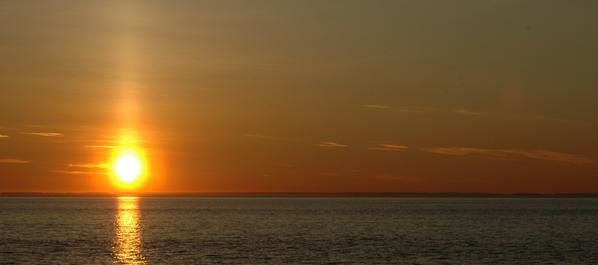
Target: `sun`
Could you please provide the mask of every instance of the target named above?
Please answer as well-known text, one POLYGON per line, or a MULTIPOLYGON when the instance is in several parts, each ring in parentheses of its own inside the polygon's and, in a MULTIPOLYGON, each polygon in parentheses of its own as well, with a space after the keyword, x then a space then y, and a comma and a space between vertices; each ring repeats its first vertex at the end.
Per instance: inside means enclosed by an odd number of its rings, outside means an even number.
POLYGON ((134 189, 139 187, 143 182, 147 170, 143 152, 141 149, 132 147, 123 147, 116 151, 112 160, 110 169, 113 182, 116 186, 122 189, 134 189))
POLYGON ((132 152, 128 152, 130 153, 125 153, 119 156, 116 161, 114 165, 114 169, 113 169, 120 180, 125 183, 131 183, 138 179, 142 171, 142 163, 138 156, 132 152))

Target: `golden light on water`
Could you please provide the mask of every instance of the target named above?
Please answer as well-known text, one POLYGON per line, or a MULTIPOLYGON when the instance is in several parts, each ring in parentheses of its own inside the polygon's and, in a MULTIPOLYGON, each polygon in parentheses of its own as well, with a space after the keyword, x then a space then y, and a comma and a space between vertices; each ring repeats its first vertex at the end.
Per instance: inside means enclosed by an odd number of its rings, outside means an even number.
POLYGON ((141 238, 140 215, 137 197, 117 197, 118 209, 115 218, 116 234, 115 234, 113 251, 114 253, 116 264, 145 264, 144 258, 141 252, 142 241, 141 238))

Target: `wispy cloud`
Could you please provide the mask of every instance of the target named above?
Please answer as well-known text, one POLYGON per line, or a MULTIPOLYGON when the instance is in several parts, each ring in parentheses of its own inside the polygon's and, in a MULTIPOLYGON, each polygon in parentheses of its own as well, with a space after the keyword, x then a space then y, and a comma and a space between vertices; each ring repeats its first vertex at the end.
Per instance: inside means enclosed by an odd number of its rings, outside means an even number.
POLYGON ((488 117, 489 116, 496 118, 501 118, 522 120, 539 121, 558 123, 572 123, 583 124, 583 121, 578 121, 569 119, 538 115, 534 116, 535 115, 529 115, 521 113, 514 115, 511 113, 500 113, 484 112, 476 111, 468 109, 460 108, 462 109, 458 109, 451 111, 455 114, 467 116, 475 116, 480 117, 484 116, 488 117))
POLYGON ((79 168, 106 168, 109 166, 106 164, 99 164, 87 163, 83 163, 81 164, 68 164, 68 167, 79 168))
POLYGON ((391 106, 375 104, 365 104, 367 105, 362 105, 362 107, 367 108, 383 110, 388 110, 392 108, 391 106))
POLYGON ((423 108, 402 107, 395 107, 387 105, 375 104, 369 104, 365 105, 361 105, 361 107, 372 109, 379 110, 397 111, 403 113, 422 113, 431 112, 432 110, 433 109, 423 108))
POLYGON ((89 171, 71 170, 51 170, 50 172, 63 174, 76 175, 103 175, 107 174, 105 172, 89 171))
POLYGON ((60 137, 64 135, 62 133, 52 132, 26 132, 28 133, 23 133, 25 134, 38 136, 47 137, 60 137))
POLYGON ((50 170, 50 172, 63 174, 76 175, 106 175, 106 168, 108 168, 107 164, 100 163, 94 164, 96 163, 72 163, 67 165, 68 169, 62 169, 50 170))
POLYGON ((526 151, 518 151, 514 150, 510 153, 517 154, 533 159, 538 159, 543 160, 565 162, 570 163, 593 164, 598 164, 598 159, 591 157, 576 154, 564 153, 553 151, 548 150, 526 151))
POLYGON ((0 158, 0 163, 15 164, 26 164, 31 162, 29 161, 19 159, 5 158, 0 158))
POLYGON ((428 148, 424 150, 431 153, 443 155, 463 156, 464 155, 482 155, 498 157, 516 156, 525 158, 556 162, 576 164, 598 164, 598 158, 575 154, 546 150, 530 150, 508 149, 490 149, 470 147, 437 147, 435 148, 428 148))
POLYGON ((409 147, 405 145, 391 144, 379 144, 374 147, 370 148, 371 150, 388 151, 407 151, 409 147))
POLYGON ((345 144, 341 144, 336 142, 322 142, 315 145, 317 146, 327 148, 345 148, 349 146, 345 144))
POLYGON ((480 154, 493 153, 486 149, 477 148, 463 147, 437 147, 433 148, 428 148, 424 149, 425 151, 436 154, 447 155, 459 155, 480 154))
POLYGON ((8 135, 0 134, 0 138, 8 138, 9 136, 8 135))
POLYGON ((559 123, 573 123, 576 121, 561 118, 557 118, 544 116, 536 116, 532 118, 534 118, 538 120, 543 121, 559 123))
POLYGON ((108 145, 87 145, 83 147, 89 148, 93 148, 108 149, 112 149, 116 148, 116 146, 108 145))
POLYGON ((408 113, 421 113, 432 112, 433 110, 434 109, 424 108, 402 108, 398 110, 399 112, 408 113))

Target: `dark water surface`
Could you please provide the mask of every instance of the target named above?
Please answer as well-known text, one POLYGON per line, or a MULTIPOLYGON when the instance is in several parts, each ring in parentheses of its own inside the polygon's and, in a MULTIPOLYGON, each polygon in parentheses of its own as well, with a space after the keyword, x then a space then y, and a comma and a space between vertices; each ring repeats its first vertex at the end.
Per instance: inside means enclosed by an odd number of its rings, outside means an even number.
POLYGON ((213 263, 236 264, 354 264, 598 264, 598 199, 446 198, 148 198, 96 198, 42 197, 20 198, 0 197, 0 264, 208 264, 213 263))

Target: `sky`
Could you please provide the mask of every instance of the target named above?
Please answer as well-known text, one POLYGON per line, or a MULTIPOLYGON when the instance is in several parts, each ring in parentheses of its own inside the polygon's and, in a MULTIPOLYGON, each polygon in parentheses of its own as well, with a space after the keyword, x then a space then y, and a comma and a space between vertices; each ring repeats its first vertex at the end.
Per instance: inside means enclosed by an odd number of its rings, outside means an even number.
POLYGON ((598 1, 552 0, 358 1, 63 1, 0 1, 0 192, 31 191, 54 192, 112 192, 117 189, 109 180, 106 163, 124 135, 131 135, 147 155, 148 177, 140 191, 153 192, 426 192, 547 193, 598 192, 598 22, 598 1))

